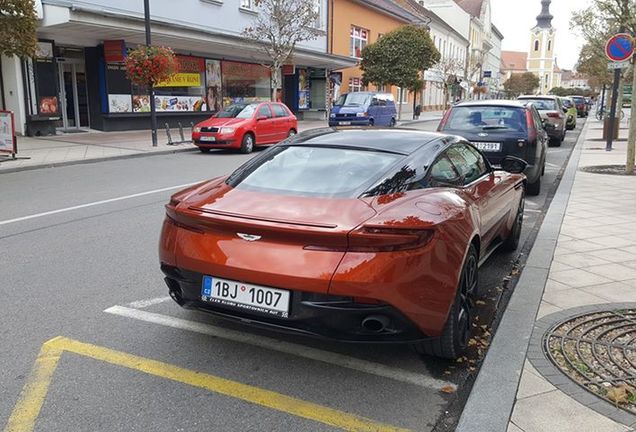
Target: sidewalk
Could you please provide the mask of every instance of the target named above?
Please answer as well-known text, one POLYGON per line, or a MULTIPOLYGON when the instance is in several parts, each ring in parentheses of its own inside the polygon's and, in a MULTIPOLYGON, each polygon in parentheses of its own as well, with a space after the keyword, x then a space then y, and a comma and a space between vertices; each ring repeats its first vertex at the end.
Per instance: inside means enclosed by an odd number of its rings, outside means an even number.
MULTIPOLYGON (((109 132, 93 131, 82 133, 74 133, 43 137, 18 137, 18 158, 30 158, 26 159, 9 160, 0 156, 0 173, 89 162, 96 162, 109 159, 137 157, 186 151, 195 151, 196 147, 189 142, 175 145, 167 145, 168 141, 165 129, 157 129, 158 146, 152 148, 150 130, 139 131, 109 132)), ((326 126, 326 121, 298 121, 299 131, 326 126)), ((172 141, 180 140, 178 129, 171 129, 172 141)), ((186 128, 183 134, 187 140, 190 136, 190 129, 186 128)))
POLYGON ((590 347, 599 346, 580 341, 606 337, 598 328, 612 335, 607 319, 588 333, 583 332, 583 319, 565 328, 557 324, 576 316, 601 310, 636 308, 636 176, 631 177, 583 172, 580 168, 601 165, 625 165, 627 123, 622 121, 619 141, 614 142, 613 151, 607 153, 602 136, 602 123, 590 117, 570 161, 496 334, 465 408, 457 431, 562 432, 595 432, 632 431, 636 424, 636 415, 605 400, 584 388, 587 376, 599 379, 601 393, 608 394, 613 387, 605 382, 615 377, 614 387, 626 382, 631 386, 636 382, 620 378, 636 376, 636 365, 632 362, 631 353, 636 354, 635 334, 636 322, 621 317, 618 322, 629 336, 621 358, 616 361, 613 345, 604 342, 609 358, 588 352, 590 347), (571 351, 583 358, 596 358, 590 363, 570 362, 566 369, 578 379, 579 385, 559 369, 545 354, 550 351, 555 359, 569 359, 571 351), (566 342, 559 347, 551 345, 556 335, 566 342), (560 333, 563 328, 570 329, 570 333, 560 333), (492 411, 480 414, 487 406, 492 411))

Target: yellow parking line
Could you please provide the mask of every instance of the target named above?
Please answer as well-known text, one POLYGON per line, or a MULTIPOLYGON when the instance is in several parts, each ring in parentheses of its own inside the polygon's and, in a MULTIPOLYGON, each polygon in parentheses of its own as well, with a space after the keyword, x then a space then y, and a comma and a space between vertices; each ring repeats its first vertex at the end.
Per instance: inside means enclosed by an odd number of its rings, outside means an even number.
POLYGON ((200 388, 307 419, 319 422, 348 431, 363 432, 395 432, 408 430, 378 422, 362 417, 267 390, 161 362, 57 336, 44 344, 31 375, 9 420, 4 432, 23 432, 32 431, 36 420, 45 398, 48 387, 61 353, 66 351, 97 360, 200 388))
POLYGON ((49 386, 63 350, 59 347, 52 343, 59 338, 54 338, 43 345, 37 358, 35 364, 4 430, 6 432, 23 432, 32 431, 47 394, 49 386))

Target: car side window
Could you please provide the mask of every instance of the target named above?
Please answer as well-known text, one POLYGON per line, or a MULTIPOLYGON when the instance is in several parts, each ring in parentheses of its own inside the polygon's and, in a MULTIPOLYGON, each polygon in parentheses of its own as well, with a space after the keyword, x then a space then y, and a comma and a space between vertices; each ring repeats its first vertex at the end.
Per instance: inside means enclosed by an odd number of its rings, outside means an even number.
POLYGON ((535 125, 535 129, 539 130, 543 128, 543 126, 540 115, 535 107, 533 106, 531 109, 532 114, 535 125))
POLYGON ((272 115, 270 110, 267 104, 265 104, 260 106, 257 112, 257 117, 259 117, 264 116, 268 118, 272 118, 272 115))
POLYGON ((447 185, 451 184, 454 185, 458 184, 461 176, 447 155, 443 155, 435 161, 431 167, 430 171, 428 184, 434 187, 440 183, 447 185))
POLYGON ((447 152, 449 158, 460 174, 463 178, 463 184, 466 185, 472 183, 486 173, 485 164, 480 154, 473 153, 468 145, 460 143, 452 146, 447 152))
POLYGON ((286 111, 281 105, 277 104, 272 104, 272 108, 274 112, 275 117, 287 117, 288 115, 286 111))

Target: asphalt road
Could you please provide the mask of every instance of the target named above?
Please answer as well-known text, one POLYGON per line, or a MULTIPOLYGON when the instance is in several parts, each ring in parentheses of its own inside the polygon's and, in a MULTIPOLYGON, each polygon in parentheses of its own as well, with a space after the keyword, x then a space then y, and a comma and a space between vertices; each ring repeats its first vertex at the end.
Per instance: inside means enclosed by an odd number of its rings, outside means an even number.
MULTIPOLYGON (((453 409, 468 377, 473 373, 469 362, 454 364, 418 356, 406 346, 390 345, 338 344, 297 336, 282 335, 224 322, 197 312, 185 311, 169 300, 157 260, 157 240, 167 198, 182 186, 229 172, 250 157, 228 153, 202 154, 196 152, 0 174, 0 251, 2 267, 0 314, 0 425, 14 425, 16 430, 61 431, 125 430, 130 431, 250 431, 395 430, 389 427, 431 431, 436 424, 454 421, 453 409), (459 385, 459 392, 446 393, 441 390, 459 385)), ((560 148, 550 148, 542 195, 528 198, 522 242, 527 239, 531 228, 544 212, 545 199, 571 149, 580 126, 560 148)), ((499 289, 518 255, 496 254, 481 270, 482 320, 496 316, 499 289)), ((434 129, 435 123, 419 123, 416 128, 434 129)))

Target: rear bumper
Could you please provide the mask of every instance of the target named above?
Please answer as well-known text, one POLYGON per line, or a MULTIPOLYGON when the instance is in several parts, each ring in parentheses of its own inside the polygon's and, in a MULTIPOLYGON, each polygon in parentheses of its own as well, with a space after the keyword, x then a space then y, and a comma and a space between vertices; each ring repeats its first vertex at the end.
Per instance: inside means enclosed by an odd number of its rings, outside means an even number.
POLYGON ((332 119, 330 118, 328 123, 330 127, 339 126, 367 126, 371 123, 369 118, 340 118, 332 119), (351 123, 349 124, 341 124, 343 123, 351 123))
POLYGON ((284 332, 299 333, 336 340, 352 342, 411 342, 428 338, 416 325, 395 308, 386 304, 371 305, 355 303, 348 297, 297 291, 291 291, 290 309, 289 318, 280 318, 260 313, 203 301, 201 295, 203 274, 185 270, 162 263, 161 269, 166 276, 165 280, 171 291, 178 290, 179 304, 184 308, 200 310, 223 318, 284 332), (362 321, 369 316, 380 316, 386 318, 388 323, 384 329, 376 332, 367 330, 362 327, 362 321))

